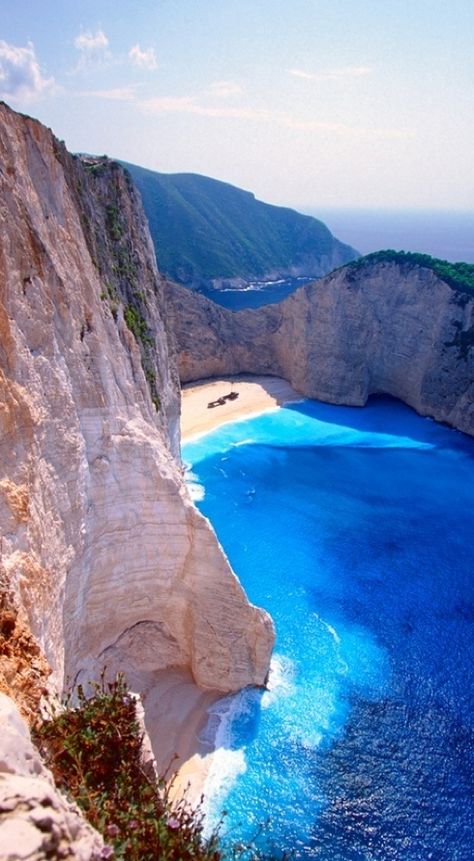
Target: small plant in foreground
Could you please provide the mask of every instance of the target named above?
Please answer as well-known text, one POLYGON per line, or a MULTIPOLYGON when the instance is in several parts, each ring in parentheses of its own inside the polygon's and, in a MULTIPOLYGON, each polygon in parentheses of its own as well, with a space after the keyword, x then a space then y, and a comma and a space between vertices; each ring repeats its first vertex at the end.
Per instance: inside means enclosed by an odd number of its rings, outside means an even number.
POLYGON ((35 740, 53 773, 58 786, 76 801, 89 821, 104 837, 106 845, 103 851, 103 858, 122 858, 131 861, 194 859, 198 861, 218 861, 222 857, 216 832, 206 841, 203 836, 203 817, 199 809, 194 810, 185 799, 175 804, 170 803, 164 780, 157 781, 144 770, 141 757, 141 734, 136 717, 135 700, 129 695, 122 677, 111 683, 106 683, 104 679, 93 687, 93 695, 88 699, 80 685, 75 696, 77 704, 73 706, 71 695, 67 698, 64 707, 35 731, 35 740))

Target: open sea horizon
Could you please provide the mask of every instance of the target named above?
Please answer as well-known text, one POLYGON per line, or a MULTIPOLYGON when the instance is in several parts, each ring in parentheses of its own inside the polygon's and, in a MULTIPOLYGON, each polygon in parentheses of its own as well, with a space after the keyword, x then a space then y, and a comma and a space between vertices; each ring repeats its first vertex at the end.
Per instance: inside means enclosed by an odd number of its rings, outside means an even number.
MULTIPOLYGON (((474 211, 400 210, 374 209, 349 209, 305 207, 304 213, 323 221, 338 240, 350 245, 363 255, 379 250, 390 249, 425 253, 437 258, 454 262, 474 263, 474 211)), ((244 289, 201 289, 203 294, 218 304, 231 310, 240 310, 246 308, 256 308, 281 301, 305 283, 315 279, 301 278, 289 278, 271 282, 257 281, 250 284, 244 289)))
POLYGON ((400 250, 424 253, 453 262, 461 262, 474 263, 474 209, 468 210, 386 209, 382 208, 374 209, 311 208, 304 209, 306 213, 323 221, 337 238, 355 248, 362 254, 390 248, 400 250))
POLYGON ((267 690, 247 689, 217 702, 202 737, 218 748, 206 788, 209 797, 208 828, 212 828, 225 809, 223 836, 230 843, 252 841, 275 856, 288 851, 296 858, 334 861, 471 861, 474 842, 474 681, 474 594, 473 581, 474 440, 419 416, 400 403, 384 397, 372 399, 365 408, 336 407, 307 400, 229 424, 185 444, 183 454, 198 507, 209 518, 251 601, 269 610, 275 622, 277 637, 267 690))

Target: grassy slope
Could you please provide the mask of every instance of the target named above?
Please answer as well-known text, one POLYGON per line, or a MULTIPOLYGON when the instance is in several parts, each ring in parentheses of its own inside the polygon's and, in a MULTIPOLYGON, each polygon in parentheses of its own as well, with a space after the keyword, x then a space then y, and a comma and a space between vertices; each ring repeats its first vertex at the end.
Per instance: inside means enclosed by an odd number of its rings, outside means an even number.
MULTIPOLYGON (((161 270, 175 280, 183 282, 202 279, 262 276, 269 271, 285 269, 303 262, 309 256, 331 256, 336 247, 339 251, 339 263, 347 262, 357 256, 357 252, 335 239, 324 224, 311 216, 302 215, 292 210, 259 202, 252 194, 225 183, 195 174, 162 174, 124 163, 141 193, 161 270)), ((309 275, 318 274, 315 268, 309 275)))

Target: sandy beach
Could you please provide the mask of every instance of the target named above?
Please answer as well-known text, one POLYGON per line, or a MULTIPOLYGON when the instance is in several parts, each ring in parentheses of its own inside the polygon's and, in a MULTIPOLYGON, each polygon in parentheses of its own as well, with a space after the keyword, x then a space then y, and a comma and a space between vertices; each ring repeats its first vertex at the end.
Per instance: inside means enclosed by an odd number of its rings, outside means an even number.
POLYGON ((182 390, 181 433, 183 441, 207 432, 225 423, 265 411, 288 402, 303 398, 286 381, 278 377, 240 375, 220 379, 197 381, 184 386, 182 390), (233 400, 227 400, 213 407, 208 407, 209 403, 215 402, 232 391, 238 393, 238 397, 233 400))
MULTIPOLYGON (((170 782, 170 797, 177 801, 184 795, 194 805, 198 804, 205 789, 205 784, 212 762, 213 750, 199 739, 208 718, 208 709, 219 698, 219 694, 199 689, 186 672, 166 671, 159 675, 145 699, 146 723, 160 774, 165 775, 170 782), (165 755, 159 755, 164 749, 165 755)), ((205 433, 220 425, 274 408, 288 402, 302 398, 286 381, 273 377, 240 375, 223 379, 197 381, 183 387, 182 394, 181 432, 183 441, 205 433), (208 408, 209 403, 217 401, 232 391, 238 393, 238 397, 208 408)))
POLYGON ((158 674, 154 684, 144 698, 145 723, 152 747, 159 774, 167 779, 171 799, 178 801, 185 795, 188 801, 195 807, 199 802, 204 788, 205 780, 211 763, 212 749, 200 740, 200 735, 207 721, 207 710, 221 695, 217 693, 202 690, 195 685, 190 674, 184 671, 170 670, 158 674))

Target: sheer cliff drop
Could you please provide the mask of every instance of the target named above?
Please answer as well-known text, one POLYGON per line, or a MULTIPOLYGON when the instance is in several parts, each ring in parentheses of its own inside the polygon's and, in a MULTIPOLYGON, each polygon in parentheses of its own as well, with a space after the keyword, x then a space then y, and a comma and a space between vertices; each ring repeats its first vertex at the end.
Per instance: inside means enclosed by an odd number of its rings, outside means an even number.
POLYGON ((274 631, 268 615, 250 605, 205 519, 197 512, 187 494, 176 455, 178 444, 179 388, 173 352, 167 332, 164 294, 139 198, 122 168, 105 160, 90 166, 71 156, 42 124, 16 114, 3 103, 0 107, 1 194, 0 321, 2 476, 0 499, 3 562, 7 576, 54 671, 55 684, 60 689, 64 677, 88 679, 104 666, 118 664, 140 688, 152 672, 172 666, 189 670, 198 686, 223 691, 265 682, 274 631), (132 307, 144 325, 137 333, 125 317, 132 307), (14 500, 24 500, 20 511, 14 500))

